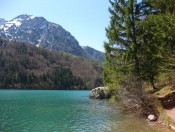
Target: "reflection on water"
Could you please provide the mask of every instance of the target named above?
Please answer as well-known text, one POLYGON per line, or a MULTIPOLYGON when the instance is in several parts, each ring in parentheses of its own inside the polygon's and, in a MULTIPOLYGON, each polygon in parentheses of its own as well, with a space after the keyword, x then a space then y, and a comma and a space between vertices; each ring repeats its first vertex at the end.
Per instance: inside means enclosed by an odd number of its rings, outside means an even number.
POLYGON ((37 131, 53 132, 166 132, 171 131, 166 128, 161 128, 149 125, 146 121, 134 117, 134 116, 119 112, 117 109, 111 108, 108 102, 104 101, 96 100, 92 100, 88 98, 89 91, 50 91, 24 90, 26 91, 18 90, 0 90, 0 132, 33 132, 37 131))

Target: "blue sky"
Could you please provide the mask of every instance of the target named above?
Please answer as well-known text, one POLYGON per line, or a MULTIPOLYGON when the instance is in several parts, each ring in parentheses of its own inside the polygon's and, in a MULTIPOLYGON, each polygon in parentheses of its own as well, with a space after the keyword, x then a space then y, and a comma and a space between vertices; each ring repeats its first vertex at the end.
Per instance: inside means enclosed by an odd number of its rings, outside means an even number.
POLYGON ((0 14, 0 18, 5 18, 6 20, 10 20, 19 15, 24 14, 32 15, 37 16, 41 16, 45 17, 48 21, 56 23, 60 25, 72 34, 79 42, 81 46, 85 46, 87 45, 101 51, 104 51, 103 46, 103 42, 107 40, 105 33, 105 29, 109 24, 109 15, 110 17, 108 10, 109 4, 108 0, 1 0, 0 8, 1 10, 0 14))

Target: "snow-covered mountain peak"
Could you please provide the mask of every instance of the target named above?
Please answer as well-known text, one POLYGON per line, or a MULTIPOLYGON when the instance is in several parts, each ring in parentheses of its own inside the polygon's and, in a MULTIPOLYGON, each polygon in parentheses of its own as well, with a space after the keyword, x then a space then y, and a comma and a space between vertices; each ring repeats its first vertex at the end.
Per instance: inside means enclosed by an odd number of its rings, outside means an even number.
POLYGON ((6 23, 6 25, 12 25, 10 26, 15 25, 17 27, 21 27, 19 26, 23 23, 21 21, 23 20, 19 19, 12 19, 12 20, 6 23))
POLYGON ((79 45, 78 41, 67 31, 62 27, 59 25, 48 21, 43 17, 35 17, 31 15, 29 15, 23 14, 25 15, 20 15, 9 21, 6 21, 4 24, 0 25, 0 37, 6 39, 15 40, 29 43, 46 48, 53 50, 60 50, 74 54, 79 55, 84 55, 85 57, 85 53, 84 52, 79 45))
POLYGON ((5 32, 13 26, 13 27, 17 28, 21 26, 24 20, 25 21, 26 21, 34 19, 35 17, 31 15, 29 15, 23 14, 25 15, 20 15, 9 21, 6 21, 2 19, 0 19, 0 29, 4 30, 5 32))
POLYGON ((47 21, 44 17, 35 17, 31 15, 29 15, 23 14, 25 15, 20 15, 9 21, 5 21, 4 19, 0 19, 0 37, 6 39, 18 41, 23 42, 30 43, 37 46, 38 47, 42 47, 58 51, 62 51, 76 55, 89 57, 93 59, 95 58, 99 58, 100 61, 104 59, 102 58, 96 57, 102 55, 100 53, 90 48, 84 47, 85 48, 80 47, 79 43, 78 42, 75 38, 75 37, 71 35, 71 33, 65 30, 61 25, 51 22, 47 21))
POLYGON ((21 20, 19 21, 32 19, 36 18, 32 15, 22 14, 24 15, 20 15, 13 19, 21 20))
POLYGON ((20 27, 20 26, 22 23, 20 19, 13 19, 10 21, 8 21, 1 25, 0 28, 0 29, 4 29, 4 31, 6 31, 11 27, 13 26, 20 27))

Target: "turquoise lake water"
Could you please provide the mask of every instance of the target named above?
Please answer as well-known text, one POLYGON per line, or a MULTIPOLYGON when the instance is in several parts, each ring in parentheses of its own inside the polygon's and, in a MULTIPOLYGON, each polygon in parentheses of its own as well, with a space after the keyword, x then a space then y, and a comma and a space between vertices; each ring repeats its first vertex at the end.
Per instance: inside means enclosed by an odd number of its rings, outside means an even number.
POLYGON ((97 100, 88 99, 89 91, 71 91, 37 90, 0 90, 0 132, 166 132, 170 131, 165 128, 161 128, 150 125, 147 121, 139 119, 127 114, 119 112, 116 108, 112 108, 112 107, 107 101, 97 100))

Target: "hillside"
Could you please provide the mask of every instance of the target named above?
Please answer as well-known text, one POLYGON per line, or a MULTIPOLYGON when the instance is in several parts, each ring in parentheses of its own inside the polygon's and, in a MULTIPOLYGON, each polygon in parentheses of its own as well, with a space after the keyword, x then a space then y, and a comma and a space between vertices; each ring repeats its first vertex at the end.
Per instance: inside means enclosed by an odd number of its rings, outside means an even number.
POLYGON ((56 52, 39 47, 37 47, 34 45, 28 44, 21 42, 9 41, 0 39, 0 71, 1 69, 0 76, 0 88, 4 88, 27 89, 90 89, 101 85, 101 79, 102 67, 99 63, 80 57, 75 56, 61 52, 56 52))
POLYGON ((88 57, 93 59, 94 60, 98 60, 100 62, 104 62, 104 53, 96 50, 88 46, 83 46, 85 47, 81 47, 83 48, 85 52, 88 57))

